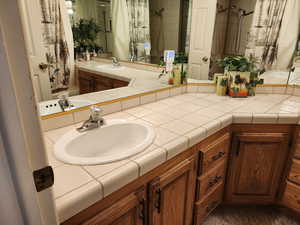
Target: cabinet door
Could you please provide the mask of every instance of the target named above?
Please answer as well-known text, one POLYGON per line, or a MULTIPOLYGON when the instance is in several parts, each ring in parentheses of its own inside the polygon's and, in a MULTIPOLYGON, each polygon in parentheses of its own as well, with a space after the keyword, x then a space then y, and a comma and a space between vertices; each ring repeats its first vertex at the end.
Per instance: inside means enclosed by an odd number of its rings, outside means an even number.
POLYGON ((101 91, 108 90, 113 88, 113 79, 106 77, 98 75, 96 76, 94 76, 94 91, 96 92, 101 91))
POLYGON ((150 192, 149 199, 150 203, 149 210, 149 225, 188 225, 192 224, 192 220, 193 208, 195 192, 196 170, 196 162, 194 157, 184 161, 175 167, 153 180, 150 185, 150 192))
POLYGON ((146 196, 145 189, 143 188, 138 191, 130 194, 117 202, 91 219, 83 223, 82 225, 144 225, 146 217, 145 213, 146 209, 146 196))
POLYGON ((79 77, 79 84, 80 94, 84 94, 93 92, 93 81, 90 77, 86 76, 88 77, 79 77))
POLYGON ((229 203, 242 203, 267 204, 275 202, 277 193, 281 180, 284 164, 286 160, 288 152, 288 134, 284 133, 241 133, 234 136, 231 157, 229 163, 229 167, 226 192, 226 201, 229 203))

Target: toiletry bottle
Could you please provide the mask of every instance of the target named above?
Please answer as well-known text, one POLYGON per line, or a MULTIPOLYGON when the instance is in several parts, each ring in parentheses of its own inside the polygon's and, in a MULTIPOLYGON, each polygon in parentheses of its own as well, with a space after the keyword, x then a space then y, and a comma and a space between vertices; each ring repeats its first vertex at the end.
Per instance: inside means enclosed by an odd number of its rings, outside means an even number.
POLYGON ((88 50, 86 50, 86 55, 85 53, 86 59, 86 61, 90 61, 90 54, 88 50))

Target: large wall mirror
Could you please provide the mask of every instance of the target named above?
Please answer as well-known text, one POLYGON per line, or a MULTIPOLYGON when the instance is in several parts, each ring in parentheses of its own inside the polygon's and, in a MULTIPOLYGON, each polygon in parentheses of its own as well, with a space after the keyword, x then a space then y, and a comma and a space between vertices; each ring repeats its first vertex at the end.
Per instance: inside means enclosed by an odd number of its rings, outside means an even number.
POLYGON ((86 50, 97 54, 97 57, 108 58, 114 56, 123 61, 140 62, 154 64, 159 64, 163 56, 165 50, 174 50, 177 52, 187 53, 189 48, 189 42, 191 7, 192 0, 77 0, 66 3, 70 5, 69 10, 71 20, 77 58, 82 58, 86 50), (85 29, 90 29, 90 34, 93 35, 94 40, 88 39, 90 37, 84 35, 86 34, 85 29))
MULTIPOLYGON (((262 1, 258 0, 67 0, 62 2, 63 6, 58 10, 52 12, 50 6, 42 5, 42 23, 47 54, 47 65, 40 65, 46 74, 33 81, 35 88, 40 94, 41 107, 42 115, 50 114, 61 110, 56 103, 56 110, 45 109, 62 96, 69 96, 73 101, 80 99, 77 107, 99 102, 98 98, 95 93, 101 92, 102 100, 110 100, 114 98, 167 87, 176 83, 170 83, 164 75, 165 66, 160 67, 165 59, 164 54, 166 50, 172 50, 184 60, 174 67, 181 75, 184 70, 188 82, 213 82, 215 75, 224 73, 224 67, 220 61, 234 68, 242 67, 243 61, 233 62, 227 59, 248 57, 254 62, 266 84, 300 84, 300 59, 299 29, 300 23, 300 0, 266 0, 262 1), (116 94, 121 87, 126 87, 126 91, 121 95, 116 94), (51 18, 60 18, 61 23, 57 25, 51 18), (57 37, 62 38, 56 43, 50 42, 57 37), (87 96, 90 101, 81 101, 87 96), (52 33, 56 30, 60 30, 58 34, 52 33), (115 67, 120 61, 122 66, 115 67), (97 79, 92 73, 97 73, 97 79), (95 81, 102 76, 101 81, 95 81), (57 49, 61 50, 58 55, 57 49)), ((39 41, 32 37, 34 44, 39 41)))

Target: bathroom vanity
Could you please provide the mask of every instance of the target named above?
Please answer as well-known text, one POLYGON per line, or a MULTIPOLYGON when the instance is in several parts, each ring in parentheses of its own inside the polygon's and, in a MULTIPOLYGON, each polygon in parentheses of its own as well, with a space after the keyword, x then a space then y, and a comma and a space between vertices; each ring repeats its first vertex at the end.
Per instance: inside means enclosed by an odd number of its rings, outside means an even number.
POLYGON ((127 81, 116 79, 111 78, 107 76, 104 75, 106 74, 99 74, 78 70, 79 90, 80 94, 84 94, 94 92, 102 91, 117 88, 124 87, 128 86, 129 82, 127 81))
POLYGON ((293 125, 249 124, 233 124, 226 127, 171 159, 98 202, 61 224, 66 225, 85 224, 83 225, 108 224, 133 225, 140 224, 187 225, 194 224, 201 225, 207 216, 219 205, 223 203, 229 204, 282 205, 292 210, 300 212, 300 182, 297 176, 300 172, 298 159, 299 155, 299 128, 293 125), (291 173, 287 172, 292 163, 291 173))

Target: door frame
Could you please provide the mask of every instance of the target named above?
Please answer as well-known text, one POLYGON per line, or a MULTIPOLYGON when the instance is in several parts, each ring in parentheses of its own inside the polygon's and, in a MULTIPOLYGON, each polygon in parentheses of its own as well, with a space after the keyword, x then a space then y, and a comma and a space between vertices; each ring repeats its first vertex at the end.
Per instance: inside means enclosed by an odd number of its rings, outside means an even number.
POLYGON ((20 11, 21 0, 11 0, 7 1, 0 1, 0 72, 1 76, 0 89, 0 131, 7 160, 8 165, 20 210, 20 219, 27 225, 53 225, 58 224, 53 194, 51 189, 47 189, 38 193, 36 190, 33 178, 33 171, 49 165, 41 130, 37 102, 36 104, 33 88, 26 45, 24 37, 24 33, 20 11))

